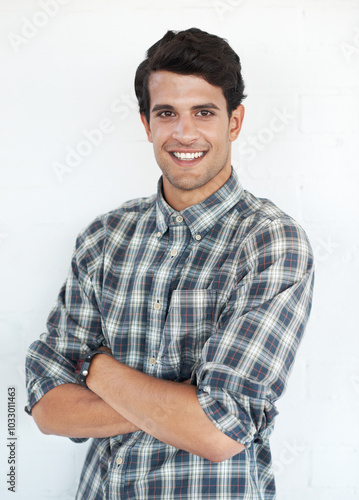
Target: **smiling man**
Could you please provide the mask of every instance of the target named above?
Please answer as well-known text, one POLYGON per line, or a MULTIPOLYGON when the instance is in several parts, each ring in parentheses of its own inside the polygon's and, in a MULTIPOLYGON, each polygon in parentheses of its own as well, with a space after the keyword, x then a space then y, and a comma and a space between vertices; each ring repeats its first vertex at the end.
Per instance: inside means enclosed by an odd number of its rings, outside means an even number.
POLYGON ((42 433, 68 436, 78 443, 92 437, 77 493, 77 499, 127 498, 136 499, 275 499, 275 488, 269 439, 277 412, 274 404, 283 392, 310 312, 313 282, 313 260, 310 246, 302 227, 268 200, 260 199, 244 190, 231 166, 231 144, 239 135, 244 115, 244 88, 239 58, 225 40, 194 28, 179 32, 170 31, 147 51, 147 57, 137 69, 135 84, 142 122, 162 173, 156 195, 127 202, 119 208, 99 217, 78 236, 67 280, 48 319, 48 330, 29 349, 27 360, 28 413, 32 414, 42 433))

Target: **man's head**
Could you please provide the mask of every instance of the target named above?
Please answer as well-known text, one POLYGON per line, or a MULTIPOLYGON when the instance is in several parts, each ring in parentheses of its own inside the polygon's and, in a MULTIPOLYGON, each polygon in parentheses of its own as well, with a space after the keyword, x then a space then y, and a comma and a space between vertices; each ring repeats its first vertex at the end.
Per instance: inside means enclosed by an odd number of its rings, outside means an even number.
POLYGON ((153 145, 156 160, 163 173, 163 191, 166 201, 177 210, 199 203, 219 189, 227 180, 231 173, 231 144, 237 137, 240 131, 244 114, 244 107, 240 103, 244 97, 243 92, 244 84, 241 76, 239 59, 225 40, 193 28, 179 33, 169 32, 147 51, 148 58, 140 64, 136 74, 135 84, 142 120, 149 140, 153 145))
POLYGON ((150 121, 150 99, 148 85, 149 76, 154 72, 164 70, 183 75, 193 75, 201 77, 212 85, 220 87, 226 100, 228 115, 231 116, 232 111, 236 109, 245 97, 244 92, 244 83, 241 74, 241 66, 239 57, 224 39, 195 28, 177 32, 169 31, 147 51, 147 57, 138 67, 135 78, 135 91, 139 103, 140 113, 145 115, 148 122, 150 121))

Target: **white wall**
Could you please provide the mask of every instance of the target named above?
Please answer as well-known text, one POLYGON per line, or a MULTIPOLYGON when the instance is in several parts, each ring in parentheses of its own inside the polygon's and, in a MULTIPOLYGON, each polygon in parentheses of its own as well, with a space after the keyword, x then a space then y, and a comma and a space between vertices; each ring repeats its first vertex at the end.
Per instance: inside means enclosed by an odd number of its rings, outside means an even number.
POLYGON ((64 438, 41 435, 31 418, 25 414, 24 359, 28 345, 44 330, 46 319, 66 275, 76 235, 92 219, 131 198, 155 193, 159 172, 138 117, 133 90, 133 75, 147 48, 169 29, 183 29, 195 26, 225 37, 241 57, 248 95, 244 128, 233 150, 233 162, 245 187, 259 196, 268 197, 297 219, 308 232, 316 254, 317 268, 315 298, 312 316, 284 400, 278 404, 280 412, 272 441, 280 500, 351 500, 359 497, 359 435, 357 421, 359 403, 358 328, 357 324, 359 231, 357 202, 359 141, 359 0, 151 0, 0 0, 0 204, 1 337, 0 398, 0 498, 14 498, 7 491, 7 386, 17 387, 16 499, 73 499, 87 444, 77 445, 64 438), (78 165, 61 174, 55 172, 54 163, 66 164, 67 148, 85 148, 83 130, 89 131, 105 124, 112 125, 101 141, 86 157, 78 158, 78 165))

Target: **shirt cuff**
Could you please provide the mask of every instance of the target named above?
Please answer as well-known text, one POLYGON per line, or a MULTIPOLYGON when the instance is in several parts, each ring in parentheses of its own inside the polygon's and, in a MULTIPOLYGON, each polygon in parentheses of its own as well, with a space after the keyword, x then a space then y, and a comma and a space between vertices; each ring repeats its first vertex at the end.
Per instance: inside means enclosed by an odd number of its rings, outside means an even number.
MULTIPOLYGON (((62 380, 58 380, 50 378, 44 378, 39 380, 38 380, 33 384, 29 393, 29 400, 27 405, 24 409, 27 414, 31 415, 32 410, 35 405, 47 392, 55 387, 65 384, 66 382, 62 380)), ((72 438, 68 438, 75 443, 81 443, 85 442, 90 438, 72 438)))
POLYGON ((213 363, 209 363, 201 367, 197 373, 199 382, 197 392, 198 401, 206 414, 216 427, 228 436, 246 446, 250 445, 253 441, 262 442, 268 438, 274 427, 274 419, 278 412, 275 407, 266 397, 268 390, 265 385, 254 383, 239 376, 239 374, 230 369, 213 363))

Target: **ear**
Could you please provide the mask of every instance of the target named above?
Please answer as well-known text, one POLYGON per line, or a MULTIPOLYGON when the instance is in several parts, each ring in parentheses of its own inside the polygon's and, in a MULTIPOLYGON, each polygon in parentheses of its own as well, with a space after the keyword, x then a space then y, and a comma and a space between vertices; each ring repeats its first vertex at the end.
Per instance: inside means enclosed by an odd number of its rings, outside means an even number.
POLYGON ((142 112, 141 114, 141 120, 145 128, 146 133, 148 138, 148 141, 152 143, 153 142, 152 138, 152 134, 151 131, 150 126, 144 114, 142 112))
POLYGON ((237 138, 240 132, 242 125, 244 117, 245 111, 245 109, 243 105, 239 105, 232 113, 230 120, 229 140, 234 142, 237 138))

